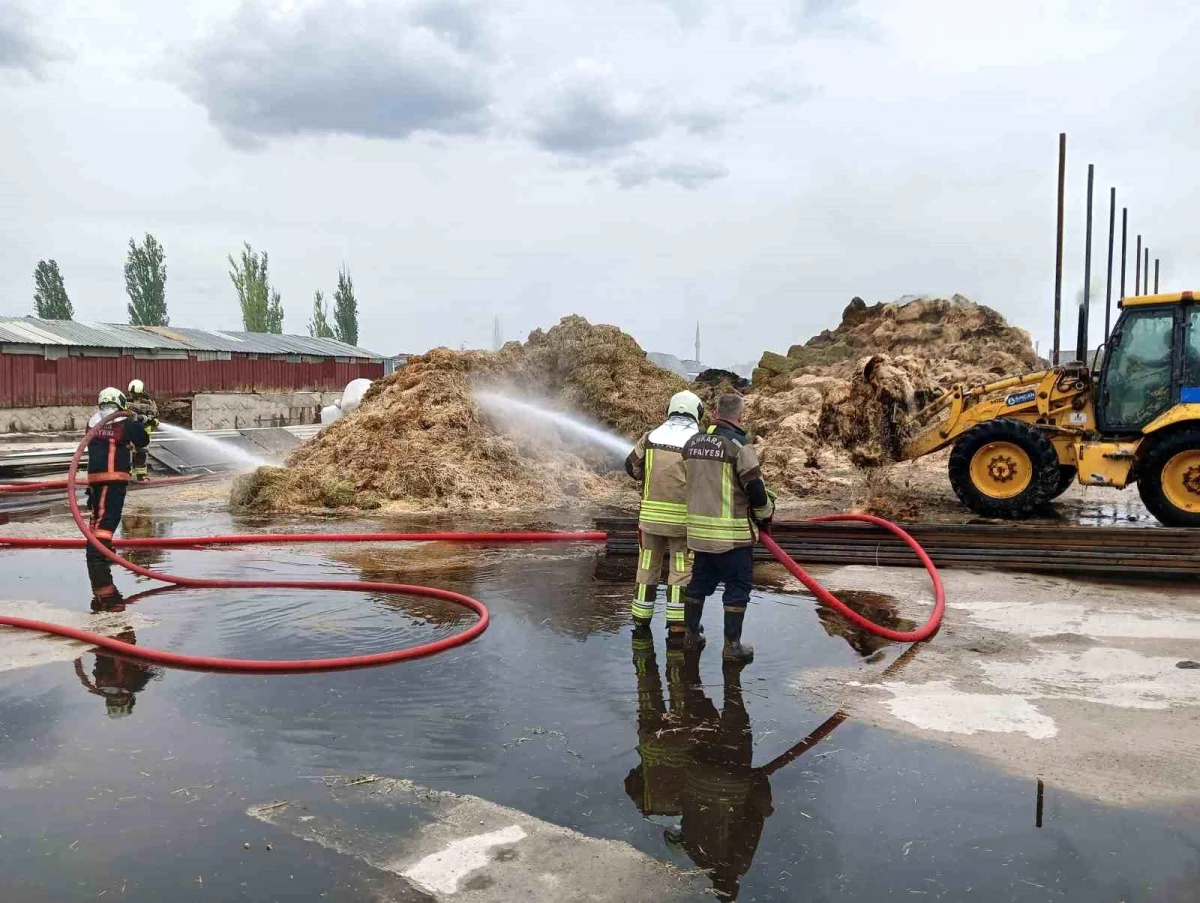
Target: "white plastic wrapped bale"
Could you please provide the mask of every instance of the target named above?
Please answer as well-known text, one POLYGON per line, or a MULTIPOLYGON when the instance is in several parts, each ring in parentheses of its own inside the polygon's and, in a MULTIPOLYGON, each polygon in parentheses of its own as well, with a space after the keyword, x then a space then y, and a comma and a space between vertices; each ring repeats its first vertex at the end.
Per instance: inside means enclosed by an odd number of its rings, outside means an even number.
POLYGON ((320 417, 322 426, 331 424, 344 415, 352 412, 357 409, 363 396, 372 383, 370 379, 360 378, 351 381, 345 388, 340 399, 322 409, 320 417))
POLYGON ((362 397, 372 384, 371 380, 364 378, 358 378, 348 383, 342 395, 339 405, 342 414, 352 413, 360 404, 362 397))

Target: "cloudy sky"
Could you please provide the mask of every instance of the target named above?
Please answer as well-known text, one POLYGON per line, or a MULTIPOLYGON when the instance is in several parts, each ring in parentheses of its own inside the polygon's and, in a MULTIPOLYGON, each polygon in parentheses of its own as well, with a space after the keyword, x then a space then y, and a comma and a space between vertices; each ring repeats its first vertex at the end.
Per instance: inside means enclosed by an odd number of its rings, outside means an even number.
POLYGON ((1200 94, 1193 56, 1200 39, 1200 7, 1185 0, 1021 0, 989 5, 938 0, 389 0, 0 0, 0 314, 31 313, 33 268, 40 258, 57 258, 80 320, 124 321, 123 256, 129 237, 151 231, 168 251, 168 306, 174 324, 239 329, 240 317, 225 258, 245 241, 269 252, 272 281, 283 293, 287 331, 304 332, 315 288, 330 293, 343 261, 352 271, 360 299, 361 345, 387 353, 446 345, 488 346, 497 313, 509 339, 573 312, 624 327, 648 348, 687 355, 699 319, 706 360, 744 362, 833 325, 848 298, 961 293, 996 307, 1046 345, 1051 331, 1057 133, 1069 132, 1067 298, 1072 305, 1082 283, 1085 164, 1097 164, 1096 272, 1102 294, 1109 185, 1163 262, 1165 288, 1200 287, 1200 94))

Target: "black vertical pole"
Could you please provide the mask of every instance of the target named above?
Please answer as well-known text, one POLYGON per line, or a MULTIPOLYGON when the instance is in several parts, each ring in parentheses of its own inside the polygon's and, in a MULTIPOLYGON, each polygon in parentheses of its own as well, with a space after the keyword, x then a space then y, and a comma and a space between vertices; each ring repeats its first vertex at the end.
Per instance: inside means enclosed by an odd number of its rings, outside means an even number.
POLYGON ((1094 164, 1088 164, 1085 248, 1085 261, 1083 299, 1079 310, 1076 359, 1082 362, 1087 360, 1090 301, 1090 287, 1092 243, 1093 192, 1094 164))
POLYGON ((1154 293, 1158 294, 1159 292, 1160 259, 1156 258, 1154 264, 1154 293))
POLYGON ((1148 244, 1144 249, 1143 276, 1143 289, 1142 294, 1149 295, 1150 265, 1150 250, 1148 244))
POLYGON ((1136 239, 1135 264, 1135 272, 1134 295, 1141 295, 1141 272, 1142 250, 1142 236, 1139 234, 1136 239))
POLYGON ((1065 175, 1066 155, 1066 133, 1060 133, 1059 142, 1057 209, 1057 233, 1054 301, 1054 328, 1051 364, 1058 365, 1060 361, 1061 304, 1063 261, 1065 175))
POLYGON ((1122 215, 1121 267, 1120 278, 1120 292, 1119 297, 1123 299, 1125 297, 1126 281, 1127 259, 1127 236, 1128 214, 1127 208, 1123 208, 1122 215))
POLYGON ((1108 241, 1106 296, 1104 338, 1106 342, 1110 331, 1113 276, 1116 188, 1110 187, 1110 211, 1108 241))

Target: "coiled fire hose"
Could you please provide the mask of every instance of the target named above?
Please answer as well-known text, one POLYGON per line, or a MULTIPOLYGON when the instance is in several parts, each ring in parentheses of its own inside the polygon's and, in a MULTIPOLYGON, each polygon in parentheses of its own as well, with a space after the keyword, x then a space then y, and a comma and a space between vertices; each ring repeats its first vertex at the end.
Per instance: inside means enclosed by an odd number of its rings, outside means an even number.
MULTIPOLYGON (((114 655, 180 669, 249 674, 313 673, 372 667, 429 656, 468 643, 487 630, 490 615, 484 603, 463 594, 433 587, 373 581, 305 581, 239 580, 191 577, 168 574, 137 565, 101 543, 82 514, 77 501, 77 472, 82 455, 99 427, 126 415, 116 411, 87 432, 70 461, 65 487, 70 511, 84 539, 0 536, 0 548, 83 548, 90 545, 107 559, 140 576, 181 587, 229 589, 279 589, 385 593, 441 599, 466 608, 479 615, 476 622, 455 634, 430 642, 377 653, 343 657, 296 660, 254 660, 191 655, 131 644, 75 627, 19 617, 0 616, 0 625, 62 636, 87 643, 114 655)), ((362 542, 421 542, 432 541, 470 543, 604 542, 608 535, 602 532, 552 532, 343 533, 251 534, 116 540, 115 548, 199 548, 218 545, 362 542)), ((832 607, 855 624, 879 636, 899 642, 917 642, 927 639, 938 629, 944 608, 944 590, 935 566, 917 542, 897 525, 871 515, 842 514, 819 517, 814 521, 863 520, 890 530, 913 549, 931 577, 935 593, 935 607, 927 623, 917 631, 903 632, 882 628, 855 612, 822 587, 783 551, 765 530, 760 538, 773 555, 822 602, 832 607)))

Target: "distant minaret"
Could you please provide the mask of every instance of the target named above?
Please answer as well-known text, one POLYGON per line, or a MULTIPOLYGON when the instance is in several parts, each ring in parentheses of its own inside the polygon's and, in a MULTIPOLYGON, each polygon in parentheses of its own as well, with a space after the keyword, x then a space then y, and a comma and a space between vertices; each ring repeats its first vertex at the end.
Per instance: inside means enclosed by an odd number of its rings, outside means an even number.
POLYGON ((695 338, 695 356, 694 360, 700 361, 701 346, 700 337, 700 324, 697 320, 695 338))
POLYGON ((500 317, 497 315, 494 320, 493 339, 493 350, 498 351, 502 349, 503 342, 500 317))

